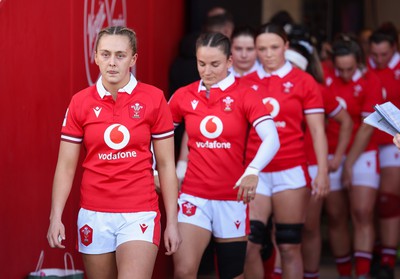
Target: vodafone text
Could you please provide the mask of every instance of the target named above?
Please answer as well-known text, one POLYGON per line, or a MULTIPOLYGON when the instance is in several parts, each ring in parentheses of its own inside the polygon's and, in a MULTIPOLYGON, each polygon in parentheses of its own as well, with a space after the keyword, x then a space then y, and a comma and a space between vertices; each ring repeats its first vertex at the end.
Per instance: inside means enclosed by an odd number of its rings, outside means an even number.
POLYGON ((127 152, 122 152, 112 153, 114 152, 106 153, 99 153, 98 155, 100 160, 108 160, 108 161, 112 160, 116 160, 128 158, 133 158, 137 157, 137 155, 136 151, 125 151, 127 152))
POLYGON ((201 148, 218 149, 230 149, 231 147, 231 143, 229 142, 219 142, 215 140, 215 141, 197 142, 196 143, 197 148, 201 148))

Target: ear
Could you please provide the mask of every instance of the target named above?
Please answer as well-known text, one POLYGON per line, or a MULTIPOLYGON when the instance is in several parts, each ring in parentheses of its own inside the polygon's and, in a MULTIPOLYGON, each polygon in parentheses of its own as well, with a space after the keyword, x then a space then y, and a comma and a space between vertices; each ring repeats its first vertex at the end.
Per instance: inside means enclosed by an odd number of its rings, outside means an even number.
POLYGON ((136 52, 132 57, 130 63, 130 67, 133 67, 136 63, 138 55, 136 52))
POLYGON ((233 64, 232 55, 230 55, 227 60, 227 66, 229 69, 232 65, 233 64))
POLYGON ((288 40, 285 44, 285 49, 286 51, 289 47, 289 42, 288 40))
POLYGON ((98 55, 97 51, 95 51, 95 58, 94 56, 96 65, 99 65, 98 60, 97 54, 98 55))

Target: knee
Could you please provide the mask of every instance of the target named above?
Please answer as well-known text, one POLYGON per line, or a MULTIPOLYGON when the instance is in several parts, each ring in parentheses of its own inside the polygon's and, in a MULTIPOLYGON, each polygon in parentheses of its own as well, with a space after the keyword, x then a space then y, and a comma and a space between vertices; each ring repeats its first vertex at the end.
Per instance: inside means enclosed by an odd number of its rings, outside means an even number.
POLYGON ((242 274, 243 274, 246 251, 247 241, 239 241, 237 242, 216 243, 217 260, 219 273, 221 279, 225 279, 234 278, 242 274))
POLYGON ((357 208, 353 208, 352 210, 352 214, 354 223, 363 224, 368 224, 372 222, 373 222, 373 209, 361 207, 357 208))
POLYGON ((188 265, 181 264, 179 265, 175 265, 174 268, 174 279, 179 279, 192 278, 196 278, 197 274, 197 270, 194 268, 188 265))

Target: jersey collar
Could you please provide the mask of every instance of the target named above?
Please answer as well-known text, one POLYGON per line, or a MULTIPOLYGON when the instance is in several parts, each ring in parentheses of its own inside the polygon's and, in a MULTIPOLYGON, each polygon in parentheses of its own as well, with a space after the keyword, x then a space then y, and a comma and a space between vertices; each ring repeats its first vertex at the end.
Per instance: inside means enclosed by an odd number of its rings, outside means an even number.
MULTIPOLYGON (((131 94, 134 89, 137 85, 137 80, 131 73, 129 82, 122 88, 117 91, 120 92, 124 92, 130 94, 131 94)), ((96 88, 98 93, 101 98, 104 98, 104 96, 111 96, 111 92, 110 94, 105 88, 102 83, 102 78, 100 75, 100 77, 96 83, 96 88)))
MULTIPOLYGON (((363 75, 366 72, 359 69, 356 69, 355 73, 353 74, 352 79, 353 82, 357 82, 363 75)), ((339 77, 339 72, 336 68, 335 70, 335 73, 336 77, 339 77)))
POLYGON ((245 72, 241 75, 237 72, 234 70, 233 66, 230 67, 229 71, 231 71, 235 77, 239 77, 239 78, 243 76, 245 76, 258 70, 261 66, 261 65, 258 61, 257 59, 251 69, 248 70, 250 71, 245 72))
MULTIPOLYGON (((400 61, 400 54, 397 52, 395 52, 395 53, 391 59, 388 64, 388 68, 393 69, 395 68, 400 61)), ((376 69, 377 65, 376 64, 370 56, 368 61, 371 68, 376 69)))
MULTIPOLYGON (((235 82, 235 78, 232 72, 228 72, 228 76, 224 79, 216 84, 212 85, 211 88, 220 88, 223 92, 235 82)), ((202 79, 199 84, 198 91, 198 92, 203 91, 207 91, 206 87, 204 85, 202 79)))
POLYGON ((264 69, 263 67, 259 67, 257 71, 257 73, 260 79, 273 76, 278 76, 281 78, 285 77, 293 68, 293 67, 290 62, 286 61, 284 65, 282 67, 275 71, 271 73, 267 73, 264 69))

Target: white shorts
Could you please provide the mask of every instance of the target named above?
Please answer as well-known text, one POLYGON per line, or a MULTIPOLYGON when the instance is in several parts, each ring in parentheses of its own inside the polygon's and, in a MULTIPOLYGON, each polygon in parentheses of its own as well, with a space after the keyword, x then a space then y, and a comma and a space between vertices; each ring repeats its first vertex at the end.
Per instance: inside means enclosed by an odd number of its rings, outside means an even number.
POLYGON ((400 167, 400 150, 393 144, 389 144, 387 145, 383 145, 379 146, 379 158, 380 168, 391 167, 400 167))
POLYGON ((271 196, 276 193, 287 190, 296 189, 308 186, 310 181, 309 180, 309 175, 301 165, 296 167, 292 168, 281 171, 269 172, 259 172, 259 181, 257 186, 256 193, 266 196, 271 196))
MULTIPOLYGON (((353 166, 353 171, 352 184, 356 186, 364 186, 376 189, 378 189, 379 185, 379 176, 377 162, 377 152, 374 150, 371 151, 363 152, 356 161, 353 166)), ((343 169, 343 163, 336 172, 330 173, 330 190, 335 191, 342 190, 343 186, 341 182, 341 178, 343 169)))
POLYGON ((178 218, 178 222, 192 224, 205 229, 211 231, 214 237, 221 238, 233 238, 246 236, 249 232, 249 221, 248 206, 242 202, 235 201, 213 200, 205 199, 182 193, 179 197, 178 201, 179 207, 178 218))
POLYGON ((78 215, 78 246, 79 252, 87 254, 100 254, 114 252, 118 246, 126 242, 137 240, 150 242, 158 246, 160 241, 161 226, 160 223, 160 213, 154 211, 129 213, 109 213, 92 211, 81 208, 78 215))
POLYGON ((316 165, 311 165, 309 166, 308 167, 308 172, 311 178, 311 180, 313 183, 317 175, 318 170, 318 166, 316 165))

